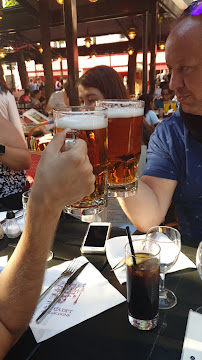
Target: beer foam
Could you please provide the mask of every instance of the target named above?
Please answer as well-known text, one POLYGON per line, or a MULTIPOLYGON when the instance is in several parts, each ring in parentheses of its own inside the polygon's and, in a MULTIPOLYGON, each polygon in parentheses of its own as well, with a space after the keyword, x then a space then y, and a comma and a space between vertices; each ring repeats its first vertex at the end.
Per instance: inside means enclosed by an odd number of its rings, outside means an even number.
POLYGON ((85 114, 86 115, 81 115, 77 114, 79 115, 65 116, 60 118, 56 120, 56 127, 61 129, 72 128, 70 129, 81 130, 93 130, 105 128, 108 126, 108 122, 107 117, 102 115, 96 116, 89 115, 85 114))
POLYGON ((128 118, 142 116, 144 115, 144 108, 127 107, 126 105, 126 107, 108 108, 108 118, 128 118))

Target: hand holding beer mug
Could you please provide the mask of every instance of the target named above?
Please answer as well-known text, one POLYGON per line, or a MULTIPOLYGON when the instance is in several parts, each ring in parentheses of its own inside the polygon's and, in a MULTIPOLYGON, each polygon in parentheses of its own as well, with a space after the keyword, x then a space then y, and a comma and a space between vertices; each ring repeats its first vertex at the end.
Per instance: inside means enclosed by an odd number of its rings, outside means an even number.
POLYGON ((141 151, 142 128, 142 124, 144 112, 144 101, 116 100, 104 100, 96 102, 97 104, 107 108, 108 112, 108 159, 109 163, 108 168, 108 197, 127 197, 135 194, 137 190, 138 174, 138 167, 141 151))
POLYGON ((79 203, 73 204, 67 204, 64 210, 68 213, 79 215, 89 215, 96 214, 102 211, 106 205, 107 197, 107 175, 108 153, 107 155, 108 145, 107 130, 108 126, 107 113, 106 109, 99 107, 72 106, 53 111, 56 133, 60 132, 67 128, 74 130, 68 135, 68 132, 65 138, 72 137, 72 133, 75 132, 76 136, 86 141, 88 150, 89 159, 93 167, 93 172, 96 178, 95 191, 90 195, 83 198, 79 203))

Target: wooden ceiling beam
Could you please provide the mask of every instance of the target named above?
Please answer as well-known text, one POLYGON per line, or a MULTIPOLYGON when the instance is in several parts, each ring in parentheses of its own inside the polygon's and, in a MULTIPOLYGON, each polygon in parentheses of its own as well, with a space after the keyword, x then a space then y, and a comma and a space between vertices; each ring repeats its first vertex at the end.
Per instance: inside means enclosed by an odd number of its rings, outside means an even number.
POLYGON ((29 2, 26 0, 18 0, 18 2, 24 9, 29 11, 30 12, 35 16, 36 16, 38 20, 38 16, 39 16, 38 4, 37 2, 32 0, 32 1, 30 0, 29 2))

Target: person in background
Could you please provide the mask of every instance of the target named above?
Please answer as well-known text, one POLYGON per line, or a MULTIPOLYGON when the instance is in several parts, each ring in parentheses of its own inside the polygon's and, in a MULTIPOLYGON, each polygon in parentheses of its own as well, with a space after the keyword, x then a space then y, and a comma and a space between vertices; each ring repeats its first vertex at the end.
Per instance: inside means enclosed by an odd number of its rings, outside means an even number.
POLYGON ((34 91, 38 89, 37 87, 37 84, 35 83, 34 82, 32 78, 30 78, 29 83, 29 88, 31 96, 33 92, 34 91))
POLYGON ((198 244, 202 237, 202 138, 202 44, 201 40, 202 18, 202 1, 197 0, 190 5, 183 13, 169 35, 166 42, 166 61, 171 75, 170 84, 170 89, 175 91, 180 106, 172 116, 163 120, 156 128, 150 139, 147 155, 147 161, 143 175, 139 183, 137 194, 126 199, 119 199, 120 204, 129 218, 140 231, 145 232, 151 227, 160 224, 164 219, 172 200, 175 205, 181 234, 184 241, 198 244))
POLYGON ((75 203, 85 196, 90 195, 94 190, 94 186, 95 178, 92 172, 93 169, 87 154, 87 147, 85 141, 79 139, 73 147, 67 152, 63 152, 66 133, 65 131, 56 135, 44 151, 38 165, 31 193, 28 204, 25 227, 20 239, 13 254, 0 275, 0 359, 3 359, 7 352, 17 341, 26 329, 29 323, 37 304, 40 294, 43 281, 47 258, 48 254, 51 249, 58 221, 62 210, 67 203, 75 203))
POLYGON ((31 107, 36 108, 34 109, 39 109, 41 106, 40 97, 41 99, 41 91, 39 90, 34 90, 33 94, 33 98, 31 102, 31 107))
POLYGON ((168 85, 166 87, 166 85, 162 87, 161 94, 161 98, 155 101, 154 105, 156 109, 164 109, 164 105, 168 105, 168 109, 171 109, 171 105, 174 94, 172 90, 170 89, 168 85))
POLYGON ((159 124, 159 120, 157 116, 153 110, 154 110, 154 105, 153 96, 150 94, 144 94, 139 97, 139 100, 143 100, 145 102, 144 113, 145 118, 149 125, 151 125, 155 126, 159 124))
POLYGON ((30 103, 31 101, 30 95, 30 91, 29 89, 25 89, 24 92, 24 94, 20 96, 19 100, 19 104, 21 104, 30 103))
POLYGON ((18 110, 15 99, 4 78, 4 75, 2 66, 0 64, 0 117, 1 117, 9 121, 16 127, 18 131, 21 135, 25 143, 25 141, 24 134, 21 123, 18 110))
POLYGON ((40 99, 39 99, 42 104, 45 105, 46 99, 45 89, 45 85, 41 84, 43 85, 40 85, 39 90, 41 92, 41 96, 40 99))
POLYGON ((78 82, 79 100, 81 105, 90 106, 95 104, 97 100, 110 99, 129 99, 129 95, 126 89, 120 76, 113 68, 103 65, 97 66, 88 70, 79 78, 78 82))
POLYGON ((39 77, 36 78, 37 89, 39 89, 41 85, 45 86, 45 85, 41 78, 39 77))
POLYGON ((0 117, 0 161, 0 211, 18 209, 22 209, 22 192, 26 190, 26 175, 24 170, 29 169, 31 165, 31 157, 24 140, 14 125, 1 116, 0 117))
POLYGON ((62 86, 60 81, 56 81, 55 87, 55 91, 57 91, 62 90, 62 86))
POLYGON ((41 86, 40 84, 39 91, 41 92, 41 96, 39 100, 40 100, 40 105, 41 109, 45 115, 46 113, 45 114, 46 100, 45 87, 46 86, 42 84, 41 86))
POLYGON ((64 87, 63 89, 59 91, 54 91, 56 92, 52 93, 46 106, 44 109, 45 113, 52 113, 53 109, 57 109, 69 106, 69 102, 68 87, 68 82, 66 82, 64 87))

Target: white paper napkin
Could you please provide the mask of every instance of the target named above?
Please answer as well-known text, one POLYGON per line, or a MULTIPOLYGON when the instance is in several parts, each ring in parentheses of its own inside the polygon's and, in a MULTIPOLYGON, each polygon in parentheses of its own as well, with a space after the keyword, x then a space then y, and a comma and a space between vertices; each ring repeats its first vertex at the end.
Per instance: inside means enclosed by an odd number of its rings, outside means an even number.
POLYGON ((202 315, 192 310, 189 311, 189 312, 185 336, 184 340, 182 353, 181 358, 181 360, 190 360, 188 359, 202 360, 202 315))
POLYGON ((6 265, 8 261, 8 256, 4 256, 0 257, 0 273, 1 273, 3 269, 6 265))
MULTIPOLYGON (((41 342, 94 316, 127 300, 120 294, 102 275, 90 262, 88 264, 71 285, 67 289, 64 294, 46 316, 38 325, 35 320, 53 299, 57 293, 58 290, 65 284, 67 277, 63 278, 46 296, 39 304, 30 323, 30 326, 36 341, 41 342)), ((44 291, 66 268, 69 262, 68 261, 56 266, 48 269, 45 277, 42 291, 44 291)), ((89 261, 83 256, 79 257, 80 265, 89 261)))
MULTIPOLYGON (((106 241, 106 255, 109 263, 112 268, 120 261, 124 258, 125 254, 125 246, 128 242, 128 237, 126 236, 122 236, 118 237, 110 238, 110 239, 106 241)), ((196 265, 185 255, 184 255, 181 251, 178 259, 176 263, 168 272, 169 273, 170 273, 184 269, 189 268, 196 268, 196 265)), ((126 276, 125 265, 120 268, 114 271, 115 274, 119 282, 122 284, 127 281, 126 280, 126 276)), ((146 235, 132 235, 132 240, 144 239, 146 235)))

